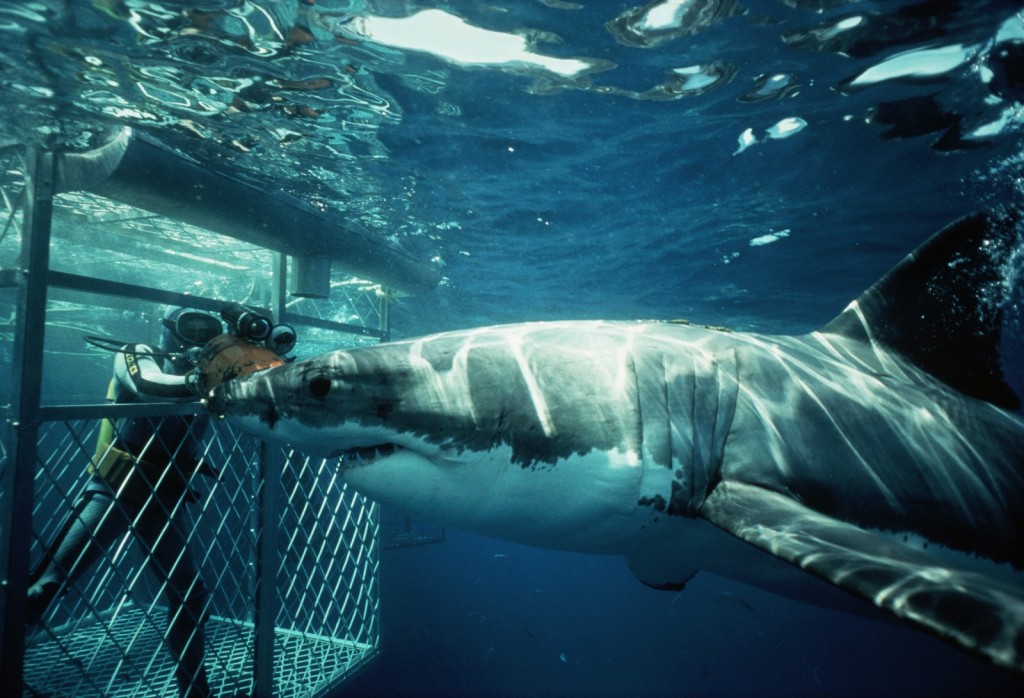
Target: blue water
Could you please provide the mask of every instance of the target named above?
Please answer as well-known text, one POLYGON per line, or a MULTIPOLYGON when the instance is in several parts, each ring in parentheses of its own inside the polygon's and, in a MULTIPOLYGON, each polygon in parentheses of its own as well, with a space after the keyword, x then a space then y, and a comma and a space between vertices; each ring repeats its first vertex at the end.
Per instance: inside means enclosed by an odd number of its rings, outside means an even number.
POLYGON ((335 695, 342 696, 915 696, 1018 696, 1022 682, 987 666, 940 641, 898 625, 880 624, 841 613, 809 608, 725 579, 699 574, 682 593, 652 590, 636 582, 621 559, 541 550, 450 531, 444 544, 386 551, 382 559, 382 658, 335 695))
MULTIPOLYGON (((75 2, 74 22, 59 22, 58 3, 1 3, 5 43, 0 81, 9 110, 1 135, 18 140, 90 140, 97 124, 144 129, 228 171, 335 207, 444 265, 444 283, 428 295, 400 299, 391 316, 396 337, 495 323, 567 318, 678 318, 760 332, 805 332, 820 325, 946 222, 980 207, 1020 199, 1024 162, 1024 95, 1018 49, 1024 37, 1020 2, 853 2, 810 0, 689 3, 706 11, 646 47, 617 42, 607 28, 631 3, 492 0, 488 3, 375 1, 165 3, 166 18, 152 10, 161 3, 75 2), (363 39, 331 17, 405 17, 432 6, 496 31, 545 30, 562 41, 535 43, 535 51, 560 58, 588 57, 604 68, 567 81, 520 66, 468 66, 363 39), (964 60, 939 71, 942 55, 925 53, 924 68, 852 89, 849 81, 905 52, 964 46, 964 60), (653 89, 670 83, 672 69, 718 63, 730 68, 721 85, 676 99, 651 99, 653 89), (248 92, 230 80, 298 80, 318 77, 333 83, 328 91, 281 89, 276 100, 248 92), (783 76, 788 88, 757 102, 746 98, 764 76, 783 76), (863 24, 817 44, 794 38, 858 19, 863 24), (312 38, 284 46, 272 40, 274 27, 306 27, 312 38), (767 138, 765 131, 791 118, 807 124, 786 138, 767 138), (250 9, 251 37, 228 9, 250 9), (264 55, 252 48, 251 36, 270 37, 264 55), (296 115, 296 104, 316 110, 316 117, 296 115), (747 128, 758 141, 740 149, 747 128), (181 6, 205 9, 202 21, 181 6)), ((1021 695, 1024 683, 918 632, 807 608, 722 579, 700 575, 683 594, 651 591, 634 580, 621 560, 540 551, 450 531, 445 544, 385 552, 382 561, 383 657, 338 695, 780 695, 1021 695)))
MULTIPOLYGON (((880 127, 863 120, 881 97, 876 94, 837 95, 826 79, 785 100, 745 106, 714 92, 683 103, 600 99, 578 91, 534 98, 521 93, 522 79, 469 72, 460 78, 472 96, 458 119, 436 115, 413 94, 397 93, 406 108, 403 124, 384 139, 391 152, 423 175, 422 187, 460 226, 443 237, 447 283, 428 297, 403 301, 393 313, 395 332, 404 336, 481 324, 567 318, 682 318, 766 332, 803 332, 819 326, 940 226, 981 205, 1015 195, 1013 156, 1021 151, 1019 131, 980 148, 942 154, 929 146, 936 136, 885 140, 880 127), (788 139, 758 144, 735 156, 738 135, 747 127, 765 128, 793 114, 810 122, 808 128, 788 139), (749 240, 783 230, 789 235, 755 248, 749 240)), ((341 695, 446 695, 682 696, 809 695, 882 696, 1017 695, 1024 684, 914 631, 804 607, 720 578, 700 576, 681 594, 648 590, 634 580, 622 561, 543 551, 451 532, 445 545, 385 552, 382 564, 383 660, 341 695)), ((747 74, 773 66, 831 73, 833 57, 798 54, 759 60, 758 48, 784 53, 766 41, 751 52, 747 74)), ((885 98, 939 92, 950 86, 940 83, 887 85, 885 98)))

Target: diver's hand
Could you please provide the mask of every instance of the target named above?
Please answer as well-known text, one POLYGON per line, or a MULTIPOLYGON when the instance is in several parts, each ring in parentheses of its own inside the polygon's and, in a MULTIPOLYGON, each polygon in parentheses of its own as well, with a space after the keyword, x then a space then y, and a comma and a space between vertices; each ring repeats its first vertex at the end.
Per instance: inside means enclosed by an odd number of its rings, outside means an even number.
POLYGON ((203 389, 198 370, 193 370, 185 375, 185 383, 189 390, 196 396, 200 398, 206 397, 205 392, 203 389))

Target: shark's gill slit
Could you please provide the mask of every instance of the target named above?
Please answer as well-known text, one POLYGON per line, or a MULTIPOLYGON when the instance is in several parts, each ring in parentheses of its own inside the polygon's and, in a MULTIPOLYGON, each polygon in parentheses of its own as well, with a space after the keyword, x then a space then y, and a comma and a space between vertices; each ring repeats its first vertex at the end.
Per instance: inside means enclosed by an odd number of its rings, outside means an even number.
POLYGON ((260 416, 260 421, 268 426, 268 428, 273 429, 277 424, 279 417, 276 407, 272 404, 268 404, 260 416))

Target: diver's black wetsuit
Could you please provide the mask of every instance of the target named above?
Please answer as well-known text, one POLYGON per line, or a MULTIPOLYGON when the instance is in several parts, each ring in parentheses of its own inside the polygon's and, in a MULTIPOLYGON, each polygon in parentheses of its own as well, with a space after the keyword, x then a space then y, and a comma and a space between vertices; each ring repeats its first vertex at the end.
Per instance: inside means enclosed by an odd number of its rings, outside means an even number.
MULTIPOLYGON (((184 505, 192 498, 189 484, 201 464, 201 438, 208 425, 207 416, 195 417, 135 418, 122 420, 111 441, 96 451, 90 480, 48 552, 29 580, 28 620, 38 622, 54 598, 81 577, 99 557, 113 550, 118 539, 130 530, 148 554, 148 562, 162 583, 168 605, 168 626, 164 637, 176 661, 176 677, 180 695, 195 698, 211 695, 203 662, 208 594, 187 544, 189 531, 184 505), (104 451, 106 466, 98 466, 104 451)), ((196 399, 182 376, 162 371, 146 345, 129 345, 116 355, 112 396, 118 402, 196 399)))

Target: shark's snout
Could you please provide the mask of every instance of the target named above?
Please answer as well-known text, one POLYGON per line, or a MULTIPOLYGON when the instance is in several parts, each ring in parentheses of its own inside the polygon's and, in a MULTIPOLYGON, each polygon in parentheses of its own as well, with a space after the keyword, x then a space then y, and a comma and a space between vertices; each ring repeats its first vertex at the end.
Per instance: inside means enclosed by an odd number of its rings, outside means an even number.
POLYGON ((205 401, 207 409, 213 414, 220 418, 247 416, 256 415, 260 417, 260 421, 272 428, 278 419, 277 410, 268 390, 266 381, 261 374, 256 373, 225 382, 212 389, 205 401))

